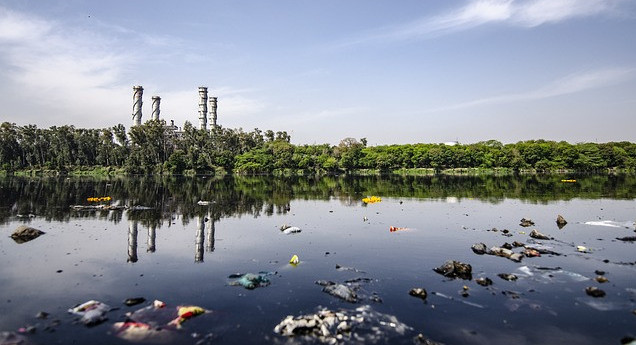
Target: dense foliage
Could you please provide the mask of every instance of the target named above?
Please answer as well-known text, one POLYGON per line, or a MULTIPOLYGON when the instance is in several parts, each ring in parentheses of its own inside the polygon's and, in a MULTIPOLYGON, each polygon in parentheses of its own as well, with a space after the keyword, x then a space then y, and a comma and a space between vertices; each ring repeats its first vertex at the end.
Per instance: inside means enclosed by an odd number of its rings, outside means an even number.
POLYGON ((212 173, 218 169, 241 174, 266 174, 280 172, 301 172, 307 174, 349 172, 367 169, 388 172, 400 169, 432 169, 436 171, 469 168, 506 168, 512 171, 531 170, 540 172, 565 170, 586 171, 603 171, 610 169, 636 170, 636 144, 628 142, 590 143, 575 143, 535 140, 506 144, 493 140, 464 145, 418 144, 367 146, 366 139, 345 138, 336 147, 328 144, 294 145, 290 143, 290 136, 285 132, 262 131, 258 129, 248 132, 242 130, 217 127, 210 131, 198 130, 187 121, 182 131, 176 131, 162 121, 149 121, 140 126, 133 127, 127 132, 123 125, 102 129, 84 129, 67 126, 39 129, 35 125, 19 126, 5 122, 0 125, 0 170, 8 171, 45 169, 63 172, 84 167, 122 168, 131 173, 212 173))

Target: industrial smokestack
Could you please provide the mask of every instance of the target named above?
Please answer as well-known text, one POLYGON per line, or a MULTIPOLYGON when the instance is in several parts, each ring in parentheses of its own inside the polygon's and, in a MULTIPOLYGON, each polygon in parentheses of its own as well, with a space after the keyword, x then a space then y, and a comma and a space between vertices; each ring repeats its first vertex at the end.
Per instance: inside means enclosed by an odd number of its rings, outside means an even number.
POLYGON ((210 97, 209 102, 210 119, 212 124, 213 129, 217 127, 217 97, 210 97))
POLYGON ((199 100, 199 129, 204 130, 208 129, 207 128, 207 104, 208 98, 207 87, 199 87, 198 90, 200 99, 199 100))
POLYGON ((160 117, 160 104, 161 98, 158 96, 153 96, 152 99, 152 119, 158 121, 159 121, 160 117))
POLYGON ((143 86, 133 86, 133 92, 134 90, 133 99, 133 112, 132 116, 133 120, 133 126, 137 126, 141 125, 142 113, 142 106, 143 86))

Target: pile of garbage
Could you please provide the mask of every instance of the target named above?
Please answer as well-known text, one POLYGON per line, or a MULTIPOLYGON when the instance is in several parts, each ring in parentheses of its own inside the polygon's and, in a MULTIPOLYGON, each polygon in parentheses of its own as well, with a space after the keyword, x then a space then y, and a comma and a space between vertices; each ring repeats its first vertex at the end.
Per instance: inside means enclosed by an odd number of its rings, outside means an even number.
POLYGON ((316 313, 297 316, 289 315, 274 327, 274 332, 283 336, 292 337, 298 340, 306 342, 318 340, 323 343, 333 344, 338 343, 372 344, 383 343, 390 343, 394 340, 401 339, 414 331, 411 327, 399 321, 395 316, 378 312, 368 305, 364 305, 355 309, 341 309, 336 311, 321 307, 316 313))

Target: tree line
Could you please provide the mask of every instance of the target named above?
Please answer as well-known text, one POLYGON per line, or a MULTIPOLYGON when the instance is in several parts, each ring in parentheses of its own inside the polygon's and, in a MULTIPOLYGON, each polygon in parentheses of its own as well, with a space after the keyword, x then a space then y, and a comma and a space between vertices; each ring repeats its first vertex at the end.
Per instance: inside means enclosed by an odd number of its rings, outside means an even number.
POLYGON ((532 170, 539 172, 561 171, 565 170, 587 172, 614 169, 636 171, 636 144, 630 142, 586 143, 570 143, 563 141, 532 140, 506 144, 493 140, 469 144, 448 145, 429 143, 369 146, 366 139, 345 138, 337 145, 324 144, 296 145, 290 143, 291 137, 286 131, 229 129, 218 126, 209 131, 199 130, 187 121, 181 131, 177 131, 162 121, 152 120, 128 130, 121 124, 104 129, 83 129, 68 125, 43 129, 33 125, 19 126, 6 122, 0 124, 0 169, 9 172, 24 170, 52 170, 63 172, 88 167, 118 168, 132 174, 160 173, 165 174, 209 174, 219 170, 240 174, 300 173, 308 174, 325 173, 348 173, 363 170, 387 172, 403 169, 431 169, 438 172, 448 169, 482 168, 487 169, 505 168, 514 171, 532 170))

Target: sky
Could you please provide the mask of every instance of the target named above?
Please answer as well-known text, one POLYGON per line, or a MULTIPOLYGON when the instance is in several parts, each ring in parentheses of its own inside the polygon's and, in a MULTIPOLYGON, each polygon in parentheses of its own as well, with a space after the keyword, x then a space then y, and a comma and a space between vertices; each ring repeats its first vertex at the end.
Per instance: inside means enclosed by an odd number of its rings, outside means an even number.
POLYGON ((580 142, 636 141, 636 0, 477 0, 473 1, 369 0, 261 0, 157 1, 151 0, 67 1, 0 0, 0 120, 22 125, 34 124, 41 128, 71 124, 79 128, 104 128, 121 124, 132 126, 132 86, 144 86, 143 122, 151 118, 151 96, 161 96, 161 117, 182 127, 186 120, 198 127, 198 86, 208 86, 209 95, 218 97, 218 124, 231 128, 287 131, 295 144, 336 144, 345 137, 367 138, 369 145, 449 142, 471 143, 493 139, 506 143, 534 139, 580 142))

